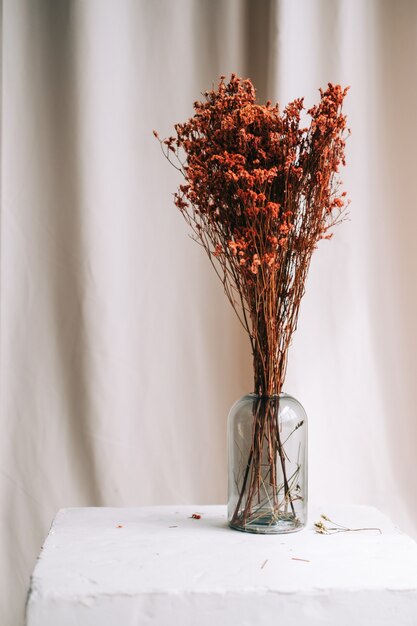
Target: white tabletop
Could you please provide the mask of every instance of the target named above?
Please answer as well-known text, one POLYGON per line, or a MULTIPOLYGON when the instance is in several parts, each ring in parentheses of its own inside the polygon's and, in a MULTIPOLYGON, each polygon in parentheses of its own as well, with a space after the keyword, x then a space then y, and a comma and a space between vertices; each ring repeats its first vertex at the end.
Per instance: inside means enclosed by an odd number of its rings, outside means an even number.
POLYGON ((339 507, 311 513, 309 527, 297 534, 268 536, 243 533, 228 529, 225 506, 195 506, 120 508, 74 508, 61 510, 55 519, 34 571, 28 601, 27 626, 251 626, 255 625, 305 626, 417 625, 417 544, 399 531, 376 509, 369 507, 339 507), (382 532, 374 531, 353 532, 327 536, 316 534, 312 526, 321 512, 349 527, 379 527, 382 532), (201 519, 192 519, 192 513, 201 513, 201 519))

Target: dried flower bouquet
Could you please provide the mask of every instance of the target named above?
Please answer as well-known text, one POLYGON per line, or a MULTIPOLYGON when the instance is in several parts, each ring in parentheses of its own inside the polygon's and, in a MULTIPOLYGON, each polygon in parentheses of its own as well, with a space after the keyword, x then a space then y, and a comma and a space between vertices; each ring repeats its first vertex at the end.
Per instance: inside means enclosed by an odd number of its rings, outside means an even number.
POLYGON ((329 83, 327 89, 320 91, 320 102, 305 112, 302 98, 294 100, 281 111, 278 104, 257 104, 253 84, 232 74, 229 83, 222 76, 217 88, 204 93, 204 100, 194 103, 195 114, 187 122, 175 125, 176 135, 160 141, 165 157, 183 174, 184 180, 175 196, 175 203, 193 232, 193 238, 202 246, 222 283, 226 294, 249 338, 253 356, 254 390, 258 401, 254 402, 252 435, 248 454, 239 473, 238 496, 231 525, 246 527, 268 500, 272 518, 296 516, 294 504, 301 496, 297 490, 297 478, 287 474, 288 459, 277 423, 279 397, 285 378, 289 345, 297 324, 297 318, 312 254, 319 240, 332 237, 330 229, 345 218, 347 204, 337 175, 340 164, 345 164, 346 117, 342 113, 342 106, 347 90, 329 83), (309 115, 309 126, 302 126, 302 113, 309 115))

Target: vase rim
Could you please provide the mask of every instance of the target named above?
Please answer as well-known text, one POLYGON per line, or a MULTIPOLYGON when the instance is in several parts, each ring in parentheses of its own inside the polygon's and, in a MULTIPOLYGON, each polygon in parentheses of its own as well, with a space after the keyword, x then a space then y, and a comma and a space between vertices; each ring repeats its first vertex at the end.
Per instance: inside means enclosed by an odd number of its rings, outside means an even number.
POLYGON ((269 395, 259 395, 254 392, 250 392, 237 399, 231 410, 237 405, 242 402, 254 402, 258 400, 265 401, 270 400, 279 403, 281 400, 285 402, 289 401, 294 402, 301 407, 305 414, 305 410, 304 407, 299 400, 292 395, 286 392, 281 392, 278 396, 277 394, 269 395))
POLYGON ((258 394, 255 392, 250 392, 248 395, 252 397, 263 398, 267 399, 270 398, 278 398, 283 396, 287 396, 290 395, 285 392, 281 392, 280 394, 258 394))

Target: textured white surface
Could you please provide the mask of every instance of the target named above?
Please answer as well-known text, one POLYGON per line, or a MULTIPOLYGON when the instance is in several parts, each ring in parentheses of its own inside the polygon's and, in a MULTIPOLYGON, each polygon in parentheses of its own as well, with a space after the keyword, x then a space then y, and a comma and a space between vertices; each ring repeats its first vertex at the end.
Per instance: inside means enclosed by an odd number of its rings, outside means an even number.
POLYGON ((306 530, 290 535, 261 536, 236 532, 229 529, 226 522, 226 509, 222 506, 180 506, 174 507, 110 508, 77 508, 61 510, 56 517, 33 574, 27 612, 27 626, 165 626, 169 624, 185 626, 248 626, 278 623, 282 626, 307 626, 415 625, 417 621, 417 544, 399 531, 376 509, 369 507, 339 507, 325 512, 336 521, 351 527, 377 526, 383 533, 367 531, 326 536, 315 534, 311 526, 316 519, 313 514, 306 530), (193 512, 202 513, 201 519, 191 519, 193 512))

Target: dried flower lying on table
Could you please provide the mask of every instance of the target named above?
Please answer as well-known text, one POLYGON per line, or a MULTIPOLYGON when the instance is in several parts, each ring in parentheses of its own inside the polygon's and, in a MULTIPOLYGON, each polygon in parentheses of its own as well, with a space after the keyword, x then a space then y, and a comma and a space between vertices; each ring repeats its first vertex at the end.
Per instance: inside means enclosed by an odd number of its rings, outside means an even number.
POLYGON ((350 528, 339 524, 329 519, 326 515, 322 514, 320 520, 314 524, 315 532, 319 534, 328 534, 326 535, 334 534, 342 532, 350 532, 367 531, 374 530, 379 532, 379 534, 383 534, 380 528, 371 527, 357 528, 350 528), (326 526, 322 520, 323 520, 333 525, 334 526, 326 526))

